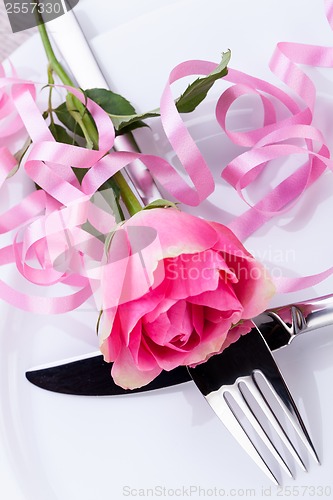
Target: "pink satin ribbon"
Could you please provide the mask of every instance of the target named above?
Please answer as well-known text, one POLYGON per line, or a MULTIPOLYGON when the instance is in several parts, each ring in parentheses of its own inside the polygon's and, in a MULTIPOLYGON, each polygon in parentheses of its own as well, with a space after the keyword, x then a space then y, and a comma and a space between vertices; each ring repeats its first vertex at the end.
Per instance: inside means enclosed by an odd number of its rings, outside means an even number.
MULTIPOLYGON (((83 225, 88 221, 102 234, 108 234, 116 224, 113 215, 95 205, 91 199, 107 179, 137 158, 145 164, 155 178, 170 194, 183 203, 193 206, 198 205, 214 191, 214 181, 208 166, 177 111, 171 91, 172 84, 183 77, 193 75, 207 75, 216 68, 216 64, 208 61, 186 61, 173 69, 161 98, 161 121, 169 141, 193 184, 189 185, 166 160, 160 157, 127 151, 110 152, 114 144, 115 130, 108 116, 94 101, 88 100, 87 106, 95 121, 99 136, 99 150, 89 150, 77 146, 57 143, 48 128, 36 103, 36 88, 31 82, 19 80, 14 74, 9 78, 0 67, 0 141, 13 135, 24 126, 32 141, 23 162, 26 175, 43 189, 34 192, 0 216, 0 234, 14 231, 13 244, 0 249, 0 265, 14 263, 19 273, 34 285, 45 286, 60 284, 78 288, 76 292, 56 297, 47 297, 21 292, 0 280, 0 297, 16 307, 36 313, 46 314, 67 312, 78 307, 92 296, 98 287, 100 278, 99 268, 103 263, 104 247, 100 240, 83 229, 83 225), (89 170, 80 185, 72 170, 72 166, 89 170)), ((297 100, 281 89, 267 82, 230 68, 226 80, 232 83, 219 98, 216 107, 216 119, 231 141, 249 149, 229 162, 222 172, 223 179, 230 184, 249 207, 243 214, 232 221, 230 227, 240 239, 244 240, 271 218, 289 209, 327 168, 333 170, 333 162, 322 134, 312 123, 316 92, 313 82, 297 65, 333 67, 333 48, 282 42, 278 44, 270 64, 272 71, 298 96, 297 100), (244 191, 250 184, 260 182, 260 174, 272 160, 291 155, 305 155, 308 160, 253 206, 246 201, 244 191), (240 133, 228 130, 226 125, 229 109, 236 100, 246 94, 258 95, 264 110, 263 126, 258 129, 240 133), (276 102, 289 114, 285 119, 277 119, 276 102), (296 147, 294 139, 302 140, 302 145, 296 147)), ((288 278, 277 281, 278 292, 289 292, 314 285, 333 273, 332 267, 316 275, 292 279, 288 278)), ((0 149, 0 188, 16 165, 16 160, 4 144, 0 149)), ((326 1, 326 15, 333 29, 333 1, 326 1)), ((70 90, 85 104, 83 93, 75 89, 70 90)))

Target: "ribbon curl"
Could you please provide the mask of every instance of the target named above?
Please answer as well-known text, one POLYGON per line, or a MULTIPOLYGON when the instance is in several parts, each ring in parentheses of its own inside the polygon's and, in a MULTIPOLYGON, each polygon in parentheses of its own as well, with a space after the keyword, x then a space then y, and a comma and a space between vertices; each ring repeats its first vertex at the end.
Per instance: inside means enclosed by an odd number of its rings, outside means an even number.
MULTIPOLYGON (((193 206, 198 205, 214 191, 213 177, 204 158, 179 115, 172 96, 171 87, 177 80, 190 75, 208 75, 218 65, 208 61, 187 61, 173 68, 161 98, 161 122, 167 138, 192 182, 191 187, 168 161, 157 156, 127 151, 111 151, 114 145, 115 131, 109 116, 94 102, 87 98, 79 90, 64 86, 86 105, 95 122, 99 139, 99 150, 88 150, 75 145, 62 144, 55 141, 36 103, 35 84, 18 79, 15 74, 8 78, 0 66, 0 118, 6 126, 0 126, 0 140, 11 136, 24 126, 32 141, 23 161, 26 176, 42 188, 30 194, 18 204, 0 216, 0 234, 16 231, 12 245, 0 248, 0 265, 14 263, 20 274, 33 284, 43 286, 59 283, 80 289, 66 296, 44 297, 22 293, 0 280, 0 297, 16 307, 36 313, 63 313, 78 307, 92 296, 98 286, 99 266, 103 266, 104 246, 98 237, 92 235, 85 228, 87 221, 103 236, 117 226, 114 216, 93 203, 92 199, 103 184, 119 170, 136 160, 143 162, 157 181, 173 196, 183 203, 193 206), (80 185, 71 167, 88 169, 80 185)), ((223 169, 222 178, 232 186, 249 208, 231 222, 230 227, 243 241, 272 217, 289 209, 314 182, 328 169, 333 170, 333 162, 321 131, 312 124, 316 93, 314 83, 297 65, 333 67, 333 48, 282 42, 277 45, 270 64, 271 69, 296 97, 265 81, 230 68, 225 80, 233 84, 222 93, 216 104, 216 120, 232 143, 249 149, 235 158, 223 169), (288 176, 253 206, 246 201, 243 190, 253 183, 260 182, 260 175, 272 160, 292 155, 306 155, 307 161, 288 176), (263 107, 263 125, 257 129, 245 132, 232 132, 226 125, 228 112, 235 101, 247 94, 257 95, 263 107), (288 114, 287 118, 278 119, 277 106, 283 107, 288 114), (295 146, 294 139, 302 142, 301 146, 295 146)), ((281 279, 278 283, 278 292, 288 292, 311 286, 333 273, 331 268, 316 275, 292 279, 281 279)), ((0 189, 16 164, 16 160, 7 147, 0 147, 0 189)), ((333 0, 325 1, 327 18, 333 30, 333 0)))

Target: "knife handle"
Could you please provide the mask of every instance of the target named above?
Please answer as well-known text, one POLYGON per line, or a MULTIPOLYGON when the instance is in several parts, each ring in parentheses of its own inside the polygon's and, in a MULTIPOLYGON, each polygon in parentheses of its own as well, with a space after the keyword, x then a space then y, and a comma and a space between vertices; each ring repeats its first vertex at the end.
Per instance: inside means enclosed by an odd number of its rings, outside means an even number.
POLYGON ((265 312, 270 316, 278 321, 288 332, 290 336, 290 341, 298 335, 311 331, 316 330, 322 327, 333 325, 333 294, 332 294, 285 306, 265 312))
MULTIPOLYGON (((82 88, 86 89, 95 87, 108 89, 109 86, 99 66, 87 40, 73 11, 71 10, 64 15, 52 20, 48 22, 48 30, 62 55, 65 62, 77 82, 82 88)), ((149 170, 139 161, 135 161, 130 164, 123 170, 126 180, 137 193, 138 197, 145 205, 159 198, 163 198, 149 170)), ((140 152, 133 135, 130 133, 116 138, 114 146, 115 150, 122 150, 136 152, 140 152)))

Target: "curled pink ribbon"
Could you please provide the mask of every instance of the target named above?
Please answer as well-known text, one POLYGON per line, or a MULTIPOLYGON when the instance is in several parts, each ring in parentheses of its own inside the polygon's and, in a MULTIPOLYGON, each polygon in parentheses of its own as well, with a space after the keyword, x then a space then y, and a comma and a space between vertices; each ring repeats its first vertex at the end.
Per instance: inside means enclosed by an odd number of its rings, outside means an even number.
MULTIPOLYGON (((76 292, 61 297, 45 297, 25 294, 0 280, 0 297, 15 306, 28 311, 45 314, 66 312, 78 307, 96 292, 100 280, 99 266, 103 265, 104 246, 99 239, 87 232, 83 226, 88 222, 101 234, 106 235, 117 225, 114 216, 107 211, 98 207, 92 200, 98 190, 112 175, 136 160, 142 161, 156 179, 170 194, 183 203, 193 206, 198 205, 214 191, 213 177, 204 158, 177 111, 172 95, 171 87, 177 80, 190 75, 208 75, 218 65, 207 61, 186 61, 173 69, 161 98, 161 121, 167 138, 192 182, 188 184, 166 160, 157 156, 125 151, 112 152, 115 136, 115 130, 109 117, 100 107, 77 90, 65 87, 86 105, 95 121, 99 137, 99 150, 88 150, 79 146, 56 143, 36 104, 34 84, 20 80, 14 75, 8 78, 0 67, 0 120, 5 120, 6 127, 0 125, 0 139, 14 134, 24 125, 32 141, 24 160, 24 169, 29 179, 43 188, 34 192, 0 216, 0 233, 16 231, 12 245, 0 248, 0 265, 14 263, 20 274, 35 285, 46 286, 59 283, 78 288, 76 292), (88 170, 80 185, 73 171, 73 166, 88 170)), ((222 178, 230 184, 249 207, 243 214, 232 221, 230 227, 240 239, 245 239, 272 217, 289 209, 327 168, 333 170, 333 163, 322 133, 312 123, 316 92, 313 82, 297 65, 302 64, 313 66, 333 67, 333 48, 282 42, 278 44, 270 65, 273 72, 298 96, 297 101, 284 91, 269 83, 230 68, 226 80, 234 84, 223 92, 216 105, 216 119, 230 140, 248 150, 232 160, 222 171, 222 178), (272 160, 290 155, 305 155, 307 160, 252 207, 246 200, 244 191, 250 184, 260 182, 260 174, 272 160), (264 111, 263 126, 257 129, 245 132, 233 132, 227 128, 227 116, 231 106, 237 99, 246 94, 258 95, 264 111), (287 118, 277 119, 276 102, 286 110, 287 118), (294 140, 302 141, 302 145, 296 147, 294 140)), ((333 267, 313 276, 277 281, 278 291, 287 292, 314 285, 333 273, 333 267)), ((16 160, 7 147, 0 147, 0 188, 16 164, 16 160)), ((326 1, 326 15, 333 29, 333 1, 326 1)))

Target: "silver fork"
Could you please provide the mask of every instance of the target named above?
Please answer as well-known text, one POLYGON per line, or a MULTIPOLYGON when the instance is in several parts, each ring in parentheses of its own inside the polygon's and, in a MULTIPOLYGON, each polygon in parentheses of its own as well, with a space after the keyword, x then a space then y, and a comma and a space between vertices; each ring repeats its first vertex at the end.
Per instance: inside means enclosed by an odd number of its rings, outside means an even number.
POLYGON ((265 313, 254 320, 256 324, 248 334, 242 337, 220 354, 212 357, 206 362, 194 368, 188 368, 191 377, 214 411, 239 443, 262 470, 276 485, 280 482, 277 478, 258 443, 265 445, 271 455, 291 478, 293 474, 281 447, 276 445, 276 436, 303 470, 307 469, 290 434, 295 433, 313 458, 319 464, 319 459, 311 439, 293 398, 271 352, 288 344, 299 334, 333 324, 333 294, 314 300, 283 307, 265 313), (268 430, 265 421, 269 423, 272 432, 268 430))
MULTIPOLYGON (((225 395, 231 393, 251 424, 273 455, 287 472, 291 474, 290 469, 257 418, 242 389, 245 384, 259 403, 268 421, 272 423, 281 439, 304 470, 305 466, 300 456, 257 383, 256 377, 260 372, 264 377, 271 393, 290 420, 307 448, 318 462, 318 458, 307 431, 291 395, 270 351, 289 343, 295 335, 303 331, 305 327, 301 316, 297 315, 297 321, 287 324, 277 312, 272 312, 272 320, 280 327, 278 335, 267 339, 267 344, 256 329, 228 348, 222 355, 216 356, 206 363, 195 368, 189 368, 190 375, 218 415, 239 442, 256 462, 275 483, 277 479, 264 460, 233 410, 225 395), (244 364, 239 362, 243 358, 244 364)), ((53 32, 53 38, 60 49, 72 72, 81 87, 98 86, 107 88, 107 84, 96 62, 88 44, 72 11, 48 24, 53 32), (65 38, 70 32, 70 44, 65 38), (84 63, 80 63, 79 54, 84 63)), ((151 179, 149 197, 147 191, 147 172, 138 171, 138 166, 134 164, 128 174, 142 199, 150 201, 161 196, 151 179), (145 179, 145 186, 141 186, 141 179, 145 179)), ((128 137, 123 137, 126 144, 124 149, 133 150, 133 145, 128 137)), ((275 329, 269 324, 266 334, 275 329)), ((267 318, 260 326, 267 323, 267 318)))

